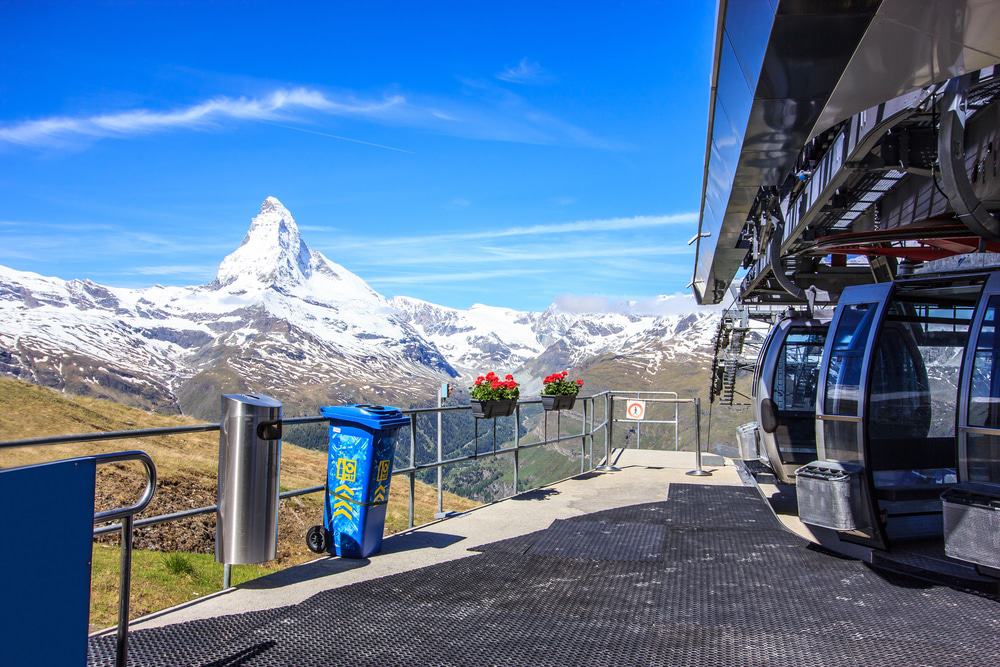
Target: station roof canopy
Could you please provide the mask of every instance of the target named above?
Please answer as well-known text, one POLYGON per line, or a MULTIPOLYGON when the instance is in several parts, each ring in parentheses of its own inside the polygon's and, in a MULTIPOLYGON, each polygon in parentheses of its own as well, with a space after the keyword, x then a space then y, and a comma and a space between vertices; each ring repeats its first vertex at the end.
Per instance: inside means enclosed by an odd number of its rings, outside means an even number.
POLYGON ((738 241, 760 186, 778 186, 792 169, 804 144, 811 138, 860 111, 913 90, 1000 62, 1000 2, 993 0, 719 0, 700 220, 692 287, 699 303, 720 303, 748 251, 738 241))

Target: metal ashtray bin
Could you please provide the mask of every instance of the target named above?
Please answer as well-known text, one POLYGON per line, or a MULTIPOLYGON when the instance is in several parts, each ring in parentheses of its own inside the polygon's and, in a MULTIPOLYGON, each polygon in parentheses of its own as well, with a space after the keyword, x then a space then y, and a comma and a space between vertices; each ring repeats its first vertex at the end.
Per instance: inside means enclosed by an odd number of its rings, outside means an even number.
POLYGON ((967 482, 955 486, 945 491, 942 496, 945 549, 946 556, 996 570, 1000 568, 1000 489, 997 485, 967 482))
POLYGON ((222 396, 222 411, 219 453, 216 540, 216 561, 227 564, 259 563, 274 559, 277 551, 278 509, 280 468, 282 402, 267 396, 246 394, 231 394, 222 396))
POLYGON ((740 459, 747 461, 756 460, 760 459, 758 428, 757 422, 749 422, 742 425, 737 428, 737 437, 740 459))
POLYGON ((799 518, 804 523, 839 531, 846 531, 859 529, 867 527, 859 524, 858 517, 863 517, 862 504, 863 499, 862 466, 858 464, 821 460, 807 464, 796 471, 796 488, 799 518))

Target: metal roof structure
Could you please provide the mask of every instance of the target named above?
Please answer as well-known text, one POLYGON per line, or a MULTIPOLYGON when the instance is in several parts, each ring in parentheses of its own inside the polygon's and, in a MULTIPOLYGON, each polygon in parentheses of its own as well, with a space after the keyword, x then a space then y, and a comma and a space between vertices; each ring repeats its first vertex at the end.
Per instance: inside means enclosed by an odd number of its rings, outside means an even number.
MULTIPOLYGON (((878 125, 892 115, 884 108, 897 102, 895 112, 912 111, 927 101, 920 94, 936 94, 929 86, 1000 63, 1000 3, 987 0, 846 0, 838 3, 819 0, 720 0, 699 228, 692 286, 699 303, 719 303, 754 245, 746 228, 762 189, 779 189, 798 174, 809 181, 816 169, 801 169, 804 162, 811 167, 838 146, 835 132, 853 119, 854 148, 864 149, 864 155, 840 155, 841 160, 865 158, 890 125, 872 135, 872 118, 854 118, 872 109, 878 125)), ((858 215, 903 177, 882 171, 866 190, 868 197, 849 202, 853 206, 862 203, 858 215)), ((821 268, 811 265, 792 267, 795 273, 834 274, 833 283, 851 283, 858 268, 821 268)), ((838 186, 813 193, 825 197, 818 206, 829 207, 838 186)), ((790 248, 787 236, 782 243, 783 256, 790 248)), ((785 198, 781 205, 787 208, 795 198, 785 198)))

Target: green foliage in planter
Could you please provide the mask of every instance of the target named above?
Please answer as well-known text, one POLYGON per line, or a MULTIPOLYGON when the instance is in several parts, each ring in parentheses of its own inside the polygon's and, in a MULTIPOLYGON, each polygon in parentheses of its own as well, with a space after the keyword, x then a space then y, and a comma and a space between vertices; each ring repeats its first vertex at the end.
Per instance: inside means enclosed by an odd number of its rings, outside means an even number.
POLYGON ((481 401, 502 400, 517 399, 519 395, 519 385, 509 373, 502 380, 492 371, 486 375, 477 377, 475 384, 470 389, 470 396, 472 400, 481 401))
POLYGON ((569 380, 567 371, 562 371, 548 376, 543 380, 544 384, 542 392, 542 395, 577 395, 585 382, 581 379, 569 380))

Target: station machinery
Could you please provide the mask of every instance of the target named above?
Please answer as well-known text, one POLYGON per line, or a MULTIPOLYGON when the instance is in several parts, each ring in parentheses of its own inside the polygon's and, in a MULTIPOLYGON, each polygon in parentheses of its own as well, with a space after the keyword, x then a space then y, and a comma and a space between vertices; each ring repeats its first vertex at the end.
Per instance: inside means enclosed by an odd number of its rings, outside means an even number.
POLYGON ((996 334, 1000 287, 1000 1, 880 0, 854 2, 721 0, 719 8, 700 219, 692 287, 699 304, 726 303, 712 383, 713 400, 730 401, 739 371, 753 371, 749 398, 754 410, 756 451, 780 483, 794 486, 799 517, 827 548, 873 560, 890 557, 975 580, 1000 579, 1000 340, 996 334), (755 361, 742 360, 732 344, 734 332, 753 318, 771 323, 755 361))

